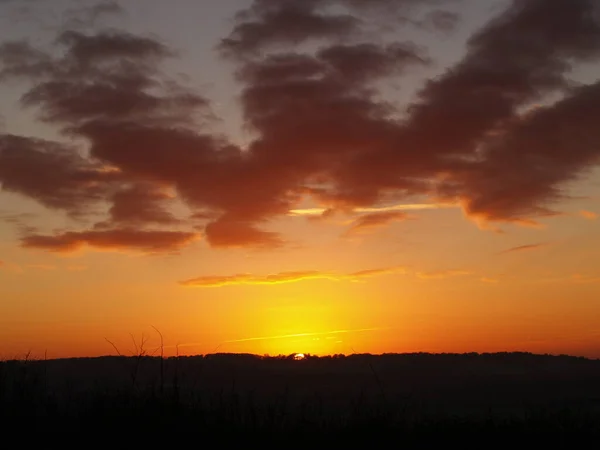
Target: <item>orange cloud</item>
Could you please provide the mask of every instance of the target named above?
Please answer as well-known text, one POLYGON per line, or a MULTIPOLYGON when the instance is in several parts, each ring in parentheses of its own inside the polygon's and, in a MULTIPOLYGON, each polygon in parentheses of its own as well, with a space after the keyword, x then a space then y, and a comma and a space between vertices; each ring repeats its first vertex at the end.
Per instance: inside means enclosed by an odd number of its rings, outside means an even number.
POLYGON ((576 283, 595 283, 600 282, 600 276, 596 275, 591 275, 575 274, 571 276, 571 281, 575 282, 576 283))
POLYGON ((479 280, 484 283, 495 284, 499 283, 499 280, 494 278, 484 277, 483 277, 479 280))
POLYGON ((117 230, 97 231, 69 232, 56 235, 29 235, 22 238, 21 243, 24 248, 40 249, 58 253, 70 253, 81 249, 86 246, 99 250, 114 251, 124 251, 128 250, 149 253, 171 252, 179 250, 198 239, 198 235, 194 233, 171 231, 147 231, 127 229, 115 229, 117 230))
POLYGON ((584 218, 590 220, 595 220, 600 216, 596 213, 591 211, 583 210, 581 212, 580 210, 580 215, 584 218))
POLYGON ((444 271, 422 272, 417 272, 416 275, 418 278, 425 279, 440 279, 459 276, 464 276, 471 275, 473 272, 462 270, 448 270, 444 271))
POLYGON ((402 266, 395 266, 395 267, 376 269, 370 269, 351 273, 350 277, 353 281, 357 281, 364 278, 374 277, 387 275, 394 274, 407 274, 409 273, 408 269, 402 266))
POLYGON ((398 273, 405 273, 406 269, 399 267, 389 267, 391 268, 365 270, 346 274, 331 272, 309 271, 302 271, 282 272, 263 276, 247 274, 238 274, 227 276, 204 276, 182 281, 178 284, 188 287, 219 287, 233 285, 272 285, 299 282, 309 280, 353 281, 360 281, 361 279, 398 273))

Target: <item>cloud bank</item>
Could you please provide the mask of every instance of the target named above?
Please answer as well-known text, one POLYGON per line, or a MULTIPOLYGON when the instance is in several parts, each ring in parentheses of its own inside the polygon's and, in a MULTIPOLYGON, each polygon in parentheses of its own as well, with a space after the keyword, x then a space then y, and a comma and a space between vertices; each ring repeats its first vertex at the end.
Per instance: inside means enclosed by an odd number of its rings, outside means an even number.
MULTIPOLYGON (((222 57, 234 65, 236 79, 242 89, 240 104, 245 124, 257 137, 244 149, 210 130, 210 100, 168 77, 163 67, 177 53, 158 39, 111 28, 85 32, 75 28, 60 31, 54 42, 56 49, 47 53, 28 41, 4 41, 0 46, 0 82, 19 81, 28 85, 20 103, 35 112, 42 123, 55 127, 65 139, 57 142, 7 133, 0 134, 0 182, 3 190, 31 198, 50 209, 60 211, 88 227, 53 235, 31 234, 22 237, 23 246, 63 252, 86 246, 99 249, 171 250, 181 248, 197 236, 190 218, 175 215, 175 206, 183 204, 195 218, 204 217, 200 231, 212 247, 280 247, 288 239, 268 229, 269 222, 299 208, 307 197, 325 210, 352 211, 421 200, 460 205, 467 216, 477 223, 532 223, 555 213, 556 204, 566 198, 565 187, 598 165, 600 153, 600 82, 577 86, 569 77, 578 65, 596 62, 600 55, 599 0, 516 0, 469 37, 464 58, 435 78, 425 79, 415 99, 405 108, 382 94, 380 86, 434 63, 424 45, 386 34, 384 39, 373 39, 370 32, 394 21, 395 26, 449 31, 458 19, 443 0, 255 0, 237 15, 232 31, 216 46, 222 57)), ((403 219, 402 213, 379 212, 357 219, 355 232, 403 219)), ((113 1, 88 11, 90 18, 119 12, 113 1)))

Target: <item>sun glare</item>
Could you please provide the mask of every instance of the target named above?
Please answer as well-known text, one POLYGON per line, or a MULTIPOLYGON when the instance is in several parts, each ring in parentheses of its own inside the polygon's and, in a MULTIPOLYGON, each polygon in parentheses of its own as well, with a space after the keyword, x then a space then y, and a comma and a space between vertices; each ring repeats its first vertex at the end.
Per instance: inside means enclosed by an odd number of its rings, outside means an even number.
POLYGON ((302 353, 298 353, 294 355, 294 360, 299 361, 303 360, 307 357, 302 353))

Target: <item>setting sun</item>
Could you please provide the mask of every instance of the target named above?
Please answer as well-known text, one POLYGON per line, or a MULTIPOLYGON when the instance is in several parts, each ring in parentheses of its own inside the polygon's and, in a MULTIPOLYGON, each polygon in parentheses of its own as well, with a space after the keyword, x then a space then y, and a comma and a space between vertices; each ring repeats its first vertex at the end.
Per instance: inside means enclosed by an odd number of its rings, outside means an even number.
POLYGON ((600 54, 590 8, 596 0, 508 2, 503 0, 456 2, 399 2, 388 10, 374 0, 175 2, 145 0, 143 10, 120 0, 57 1, 53 2, 0 2, 0 358, 29 354, 57 357, 136 353, 132 335, 154 351, 160 347, 165 355, 223 352, 280 355, 408 352, 529 351, 600 357, 598 322, 600 178, 599 162, 600 70, 592 63, 600 54), (565 33, 555 33, 558 16, 565 33))
POLYGON ((169 442, 191 430, 200 446, 252 447, 251 438, 285 448, 290 442, 307 447, 375 447, 381 442, 415 443, 431 449, 477 439, 483 448, 504 433, 508 446, 539 434, 555 445, 571 429, 576 443, 600 429, 600 83, 600 0, 0 0, 0 424, 44 438, 56 430, 125 431, 169 442))

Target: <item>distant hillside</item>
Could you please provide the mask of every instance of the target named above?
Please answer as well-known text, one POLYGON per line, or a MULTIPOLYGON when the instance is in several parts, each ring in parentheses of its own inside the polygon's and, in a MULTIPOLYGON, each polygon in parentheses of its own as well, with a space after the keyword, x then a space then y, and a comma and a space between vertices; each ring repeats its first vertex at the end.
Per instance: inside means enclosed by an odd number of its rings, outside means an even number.
POLYGON ((310 357, 297 362, 293 356, 272 357, 226 354, 162 359, 155 357, 111 357, 32 361, 8 361, 0 363, 0 422, 8 431, 16 427, 39 433, 88 429, 91 433, 101 429, 114 434, 149 432, 171 436, 172 430, 193 430, 204 439, 230 440, 239 444, 254 436, 261 442, 279 436, 280 442, 289 444, 289 436, 313 442, 317 439, 331 439, 335 446, 343 439, 372 445, 374 438, 396 439, 400 432, 404 443, 431 444, 460 436, 512 443, 523 436, 554 444, 557 438, 600 437, 600 360, 519 353, 479 354, 420 354, 401 354, 310 357))

